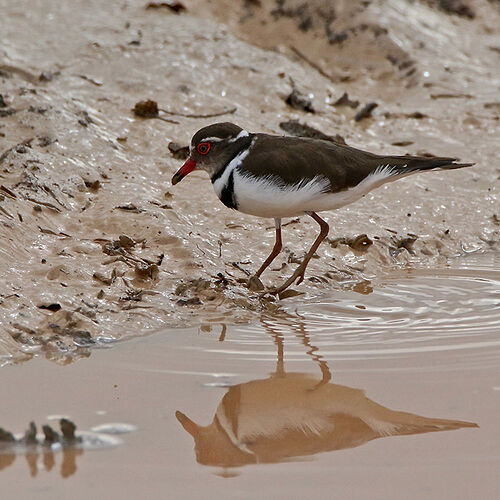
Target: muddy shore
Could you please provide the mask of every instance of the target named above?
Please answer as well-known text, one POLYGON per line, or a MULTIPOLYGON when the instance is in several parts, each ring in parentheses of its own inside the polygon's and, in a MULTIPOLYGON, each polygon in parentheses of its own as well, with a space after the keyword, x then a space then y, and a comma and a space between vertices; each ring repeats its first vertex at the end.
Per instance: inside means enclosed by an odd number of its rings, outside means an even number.
MULTIPOLYGON (((0 3, 0 95, 0 364, 14 363, 41 354, 62 364, 89 354, 92 347, 169 327, 216 323, 243 323, 255 321, 259 313, 280 311, 280 301, 260 300, 239 282, 265 258, 273 240, 272 221, 254 219, 227 209, 217 200, 205 176, 196 173, 173 190, 169 179, 181 163, 167 148, 172 141, 185 146, 196 129, 218 120, 230 120, 252 131, 290 133, 290 122, 297 120, 333 137, 338 134, 349 144, 379 153, 443 155, 477 163, 472 169, 415 176, 381 188, 355 204, 326 215, 332 230, 298 290, 308 298, 336 288, 369 293, 371 286, 400 268, 444 268, 451 256, 499 249, 500 231, 498 138, 500 126, 500 5, 486 0, 467 1, 475 16, 444 12, 428 1, 356 1, 325 11, 330 2, 310 1, 305 11, 295 2, 209 2, 183 1, 184 9, 148 8, 145 1, 104 2, 24 1, 0 3), (138 117, 131 110, 143 99, 155 99, 167 120, 138 117), (294 89, 311 101, 310 110, 285 102, 294 89), (371 102, 377 104, 365 118, 355 121, 356 114, 371 102), (359 247, 351 243, 365 233, 371 244, 359 247)), ((266 284, 276 283, 290 275, 317 228, 305 220, 294 220, 284 229, 285 251, 264 279, 266 284)))

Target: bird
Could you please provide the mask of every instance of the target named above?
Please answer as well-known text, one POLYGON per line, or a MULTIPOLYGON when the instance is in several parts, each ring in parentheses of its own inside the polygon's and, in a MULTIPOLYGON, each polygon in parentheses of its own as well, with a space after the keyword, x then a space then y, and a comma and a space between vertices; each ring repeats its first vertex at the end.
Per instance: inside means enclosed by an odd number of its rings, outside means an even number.
POLYGON ((281 220, 285 218, 307 215, 320 225, 320 232, 301 262, 291 276, 279 286, 268 290, 271 294, 279 294, 296 282, 297 286, 303 281, 308 263, 329 232, 329 224, 319 216, 318 212, 337 209, 354 202, 381 185, 421 171, 457 169, 474 165, 474 163, 459 163, 453 157, 386 156, 372 153, 335 141, 302 137, 281 136, 262 133, 252 133, 233 123, 221 122, 203 127, 194 134, 190 142, 188 158, 172 177, 172 186, 177 184, 193 170, 202 170, 208 173, 216 194, 226 207, 261 218, 273 218, 275 223, 275 243, 269 255, 254 275, 258 279, 282 250, 281 220))
POLYGON ((195 440, 196 458, 200 464, 213 466, 236 467, 258 463, 275 463, 309 456, 324 452, 353 448, 375 439, 392 436, 417 434, 479 427, 473 422, 426 417, 388 408, 368 398, 363 390, 343 385, 328 383, 317 388, 318 380, 311 373, 288 372, 278 375, 274 374, 265 379, 253 380, 230 387, 222 399, 215 413, 212 423, 206 426, 199 425, 181 411, 176 411, 176 418, 183 427, 195 440))

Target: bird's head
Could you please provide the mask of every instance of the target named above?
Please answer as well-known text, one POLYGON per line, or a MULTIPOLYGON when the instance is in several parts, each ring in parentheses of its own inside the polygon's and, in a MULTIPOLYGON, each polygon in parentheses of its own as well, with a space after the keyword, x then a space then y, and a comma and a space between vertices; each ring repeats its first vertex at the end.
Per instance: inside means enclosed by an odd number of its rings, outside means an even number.
POLYGON ((211 177, 228 163, 235 155, 238 151, 250 143, 249 133, 238 126, 228 122, 218 123, 207 126, 195 133, 191 140, 189 157, 178 171, 172 176, 172 184, 174 185, 181 181, 184 177, 194 170, 206 170, 211 177))

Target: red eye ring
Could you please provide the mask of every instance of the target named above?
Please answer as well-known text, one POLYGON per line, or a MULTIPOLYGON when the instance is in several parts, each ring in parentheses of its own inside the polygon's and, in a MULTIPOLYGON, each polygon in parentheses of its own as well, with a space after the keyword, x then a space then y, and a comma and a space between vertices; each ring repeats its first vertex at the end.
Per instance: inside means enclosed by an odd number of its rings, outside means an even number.
POLYGON ((202 155, 206 155, 210 151, 211 145, 209 142, 203 142, 197 145, 197 151, 202 155))

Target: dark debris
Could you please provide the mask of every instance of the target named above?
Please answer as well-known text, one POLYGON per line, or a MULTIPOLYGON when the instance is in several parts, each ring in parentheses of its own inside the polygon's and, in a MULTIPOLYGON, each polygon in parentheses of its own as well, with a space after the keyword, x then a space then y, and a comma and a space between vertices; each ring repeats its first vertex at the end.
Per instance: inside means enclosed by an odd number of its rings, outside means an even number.
POLYGON ((167 9, 176 13, 180 13, 187 10, 184 4, 178 1, 165 1, 163 2, 148 2, 145 6, 145 10, 150 10, 167 9))
POLYGON ((355 115, 354 119, 357 123, 358 122, 366 118, 371 117, 372 113, 372 112, 378 105, 377 103, 373 102, 367 104, 355 115))
POLYGON ((159 116, 159 110, 157 102, 149 99, 148 100, 140 101, 136 103, 133 109, 134 114, 141 117, 152 118, 159 116))
POLYGON ((170 142, 168 145, 168 149, 172 154, 174 158, 180 160, 184 160, 188 158, 189 154, 189 146, 183 146, 175 142, 170 142))
POLYGON ((281 129, 290 134, 295 136, 311 138, 324 140, 334 142, 345 145, 346 143, 344 139, 341 135, 337 134, 334 136, 326 134, 317 129, 306 124, 302 124, 297 120, 289 120, 291 121, 282 122, 281 121, 279 125, 281 129))
POLYGON ((352 238, 348 238, 342 237, 334 239, 330 239, 328 240, 330 244, 333 248, 337 248, 340 244, 344 244, 357 251, 365 251, 374 243, 366 234, 362 234, 352 238))
POLYGON ((43 304, 38 306, 39 309, 45 309, 54 312, 58 311, 61 309, 61 305, 58 303, 53 303, 49 304, 43 304))
POLYGON ((176 303, 177 305, 182 306, 201 305, 202 305, 202 301, 197 297, 191 297, 193 298, 185 299, 179 299, 176 303))
POLYGON ((354 109, 358 107, 360 103, 358 100, 353 100, 349 99, 347 92, 343 92, 345 93, 331 105, 338 107, 345 106, 350 107, 354 109))
POLYGON ((475 19, 475 13, 472 9, 468 4, 468 3, 461 0, 426 0, 429 4, 437 6, 441 10, 446 13, 463 17, 470 19, 475 19))
POLYGON ((295 109, 296 109, 311 113, 316 113, 312 103, 312 100, 307 96, 297 89, 292 80, 292 90, 290 94, 286 97, 285 102, 290 106, 295 109))

